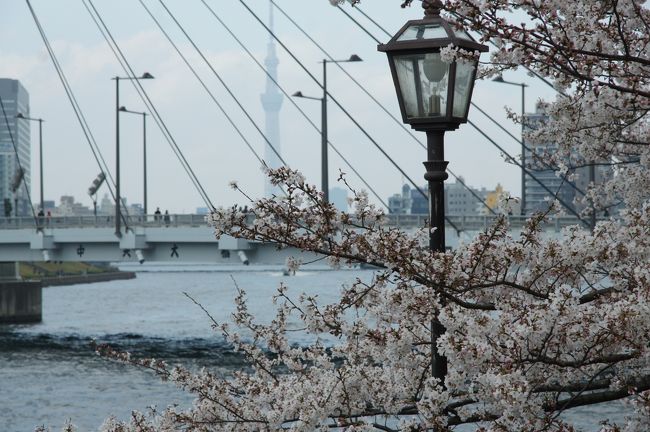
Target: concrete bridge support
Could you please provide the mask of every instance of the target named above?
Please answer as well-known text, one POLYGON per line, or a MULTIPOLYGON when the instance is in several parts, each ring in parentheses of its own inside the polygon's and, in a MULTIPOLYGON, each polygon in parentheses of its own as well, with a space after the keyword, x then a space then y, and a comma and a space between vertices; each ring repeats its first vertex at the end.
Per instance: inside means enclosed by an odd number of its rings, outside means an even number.
POLYGON ((21 281, 19 277, 18 266, 18 262, 0 262, 0 324, 31 323, 42 321, 42 283, 39 281, 33 282, 21 281))

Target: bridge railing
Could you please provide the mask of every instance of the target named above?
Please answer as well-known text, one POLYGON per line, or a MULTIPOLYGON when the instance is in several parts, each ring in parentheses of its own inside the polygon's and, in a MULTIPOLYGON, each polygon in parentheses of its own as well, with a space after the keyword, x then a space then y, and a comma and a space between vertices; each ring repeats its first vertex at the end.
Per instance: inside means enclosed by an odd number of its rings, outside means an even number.
MULTIPOLYGON (((0 218, 0 230, 15 229, 34 229, 38 228, 51 229, 76 228, 111 228, 115 225, 114 216, 101 215, 95 216, 63 216, 41 217, 35 219, 31 217, 18 217, 0 218)), ((169 215, 131 215, 125 218, 126 227, 206 227, 205 215, 193 214, 171 214, 169 215)), ((449 220, 461 231, 474 231, 486 229, 494 223, 496 217, 492 215, 448 215, 449 220)), ((428 216, 420 214, 413 215, 399 214, 386 215, 388 225, 409 229, 426 227, 428 222, 428 216)), ((550 218, 546 228, 558 231, 563 227, 580 224, 579 220, 572 216, 559 216, 550 218)), ((514 215, 507 216, 512 228, 519 229, 523 226, 528 218, 524 216, 514 215)), ((449 223, 447 228, 453 228, 449 223)))
MULTIPOLYGON (((115 226, 115 216, 100 215, 96 216, 92 215, 76 216, 72 216, 65 216, 37 217, 36 220, 31 217, 18 217, 0 218, 0 230, 5 229, 24 229, 49 228, 53 229, 70 228, 110 228, 115 226)), ((206 226, 205 215, 191 214, 171 214, 169 215, 131 215, 123 219, 123 223, 130 227, 147 227, 206 226)))

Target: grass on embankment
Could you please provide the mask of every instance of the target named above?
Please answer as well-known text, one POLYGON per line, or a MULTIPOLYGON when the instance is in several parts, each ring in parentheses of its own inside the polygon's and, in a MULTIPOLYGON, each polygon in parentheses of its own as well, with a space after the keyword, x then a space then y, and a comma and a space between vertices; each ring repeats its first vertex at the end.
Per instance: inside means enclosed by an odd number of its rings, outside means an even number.
POLYGON ((97 265, 81 262, 20 262, 19 268, 20 270, 20 276, 24 279, 39 279, 45 277, 49 277, 91 274, 96 274, 117 271, 109 266, 97 265))

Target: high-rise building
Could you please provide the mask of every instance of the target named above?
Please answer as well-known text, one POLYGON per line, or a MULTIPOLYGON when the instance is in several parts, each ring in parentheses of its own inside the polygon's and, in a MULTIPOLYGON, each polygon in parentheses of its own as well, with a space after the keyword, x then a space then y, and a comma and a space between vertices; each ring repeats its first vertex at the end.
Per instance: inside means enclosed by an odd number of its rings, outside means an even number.
MULTIPOLYGON (((574 186, 566 179, 558 174, 557 170, 552 169, 544 164, 545 157, 556 152, 558 147, 556 143, 533 144, 528 142, 528 147, 533 151, 525 151, 525 165, 532 176, 526 173, 525 178, 526 201, 524 214, 529 215, 539 211, 545 211, 556 197, 578 212, 582 211, 586 205, 573 202, 581 195, 577 192, 576 187, 582 191, 586 191, 589 184, 589 166, 580 167, 571 172, 577 174, 577 180, 573 181, 574 186)), ((547 119, 548 115, 539 106, 534 114, 526 114, 526 128, 534 129, 547 119)), ((594 182, 599 183, 612 175, 612 170, 608 165, 595 166, 594 173, 594 182)))
MULTIPOLYGON (((283 100, 283 96, 276 85, 273 81, 277 82, 277 70, 279 62, 276 53, 276 47, 271 35, 267 47, 267 56, 264 63, 269 76, 267 76, 265 93, 261 94, 261 100, 265 113, 265 134, 268 140, 276 151, 281 154, 279 116, 279 112, 281 108, 283 100)), ((268 143, 266 143, 265 150, 264 159, 269 168, 278 168, 282 166, 281 160, 268 143)), ((280 195, 281 191, 277 186, 273 186, 266 178, 265 187, 265 196, 280 195)), ((269 5, 269 28, 273 31, 274 24, 273 13, 273 6, 271 2, 269 5)))
POLYGON ((0 106, 0 208, 0 218, 6 214, 24 216, 31 214, 27 188, 31 188, 31 159, 30 126, 28 121, 20 120, 16 116, 20 113, 28 117, 30 112, 29 101, 29 95, 27 91, 18 80, 4 78, 0 78, 0 96, 4 110, 0 106), (22 182, 19 167, 22 167, 22 182))

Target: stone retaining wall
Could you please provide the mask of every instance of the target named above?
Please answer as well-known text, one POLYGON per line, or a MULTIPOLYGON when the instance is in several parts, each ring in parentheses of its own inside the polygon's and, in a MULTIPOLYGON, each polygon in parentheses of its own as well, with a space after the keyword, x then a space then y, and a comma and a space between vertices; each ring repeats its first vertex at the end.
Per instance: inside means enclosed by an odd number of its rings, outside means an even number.
POLYGON ((42 319, 42 285, 40 281, 4 281, 0 283, 0 324, 13 323, 29 323, 40 322, 42 319))

